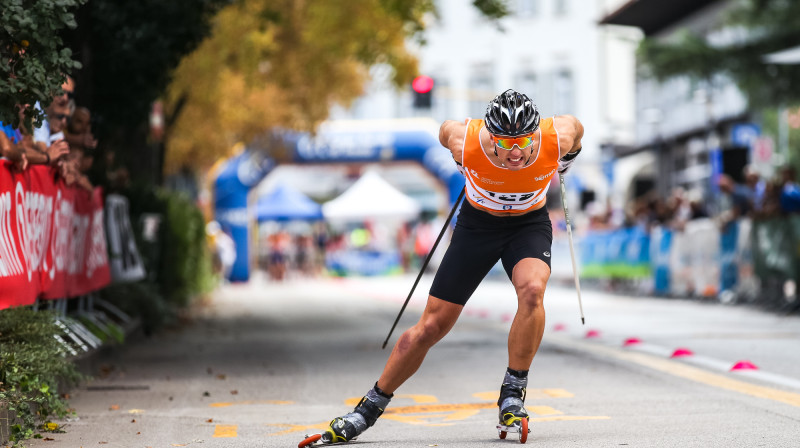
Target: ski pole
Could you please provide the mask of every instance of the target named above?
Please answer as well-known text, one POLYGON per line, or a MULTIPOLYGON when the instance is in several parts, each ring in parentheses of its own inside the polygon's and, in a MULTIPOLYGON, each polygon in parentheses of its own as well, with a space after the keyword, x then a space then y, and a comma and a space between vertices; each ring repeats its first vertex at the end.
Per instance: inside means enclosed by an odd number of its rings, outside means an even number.
POLYGON ((465 191, 465 186, 461 191, 450 212, 448 217, 435 242, 429 252, 411 289, 407 297, 384 342, 381 349, 385 349, 390 338, 404 311, 411 298, 416 287, 435 250, 451 221, 456 210, 464 197, 465 191))
POLYGON ((585 320, 582 305, 580 283, 577 269, 572 232, 568 210, 567 204, 565 183, 563 173, 559 173, 560 186, 561 190, 561 199, 565 215, 566 226, 568 237, 574 278, 577 294, 581 320, 582 324, 585 325, 585 320))

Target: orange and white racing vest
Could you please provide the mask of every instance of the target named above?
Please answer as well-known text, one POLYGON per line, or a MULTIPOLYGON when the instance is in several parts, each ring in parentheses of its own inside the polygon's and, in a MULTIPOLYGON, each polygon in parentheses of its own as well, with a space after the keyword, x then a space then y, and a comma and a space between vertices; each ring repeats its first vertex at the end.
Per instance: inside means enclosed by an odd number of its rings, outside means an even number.
POLYGON ((539 147, 534 160, 527 166, 517 171, 513 171, 494 165, 480 145, 480 132, 484 125, 484 121, 480 119, 470 120, 467 126, 462 157, 463 172, 466 179, 466 196, 472 205, 479 209, 512 214, 531 210, 543 205, 552 178, 557 171, 560 152, 558 135, 552 117, 540 120, 541 137, 537 142, 539 147))

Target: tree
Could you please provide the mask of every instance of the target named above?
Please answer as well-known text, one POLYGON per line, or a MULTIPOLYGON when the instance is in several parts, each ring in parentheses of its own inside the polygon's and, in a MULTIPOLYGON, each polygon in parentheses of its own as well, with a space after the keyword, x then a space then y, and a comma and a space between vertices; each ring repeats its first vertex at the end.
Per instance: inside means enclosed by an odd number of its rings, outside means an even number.
MULTIPOLYGON (((60 34, 64 29, 77 27, 73 11, 87 0, 38 1, 34 0, 1 0, 0 6, 0 121, 10 123, 16 127, 21 123, 17 105, 35 104, 38 100, 44 109, 55 94, 61 93, 61 86, 66 79, 66 75, 82 65, 72 59, 72 51, 65 47, 60 34)), ((32 122, 38 125, 44 117, 40 110, 30 107, 25 110, 26 128, 31 129, 32 122)))
POLYGON ((712 82, 716 76, 722 75, 731 78, 747 96, 752 106, 761 107, 800 102, 800 90, 796 87, 800 79, 800 65, 779 65, 766 63, 764 55, 797 46, 800 42, 800 2, 780 0, 736 0, 736 4, 723 21, 725 32, 716 32, 713 40, 684 31, 676 40, 667 42, 651 37, 644 39, 639 47, 639 55, 648 71, 659 80, 681 75, 687 75, 697 80, 712 82))
MULTIPOLYGON (((140 0, 134 1, 92 0, 77 12, 78 27, 66 36, 69 45, 82 63, 83 69, 75 73, 77 103, 92 110, 94 125, 93 130, 99 137, 101 151, 113 150, 134 175, 148 183, 158 183, 160 170, 159 147, 147 143, 148 119, 151 105, 165 91, 174 70, 182 58, 193 50, 209 32, 209 22, 217 11, 231 0, 140 0)), ((104 157, 95 157, 96 162, 103 163, 104 157)))
MULTIPOLYGON (((341 1, 319 0, 245 0, 227 6, 214 18, 212 35, 180 63, 165 98, 167 114, 176 117, 173 128, 166 130, 167 170, 174 171, 188 163, 199 167, 208 166, 239 141, 247 142, 271 129, 278 128, 309 131, 326 118, 333 103, 347 105, 361 94, 371 65, 383 64, 392 68, 394 84, 405 87, 417 73, 417 59, 406 49, 406 40, 410 37, 421 40, 427 18, 436 13, 433 0, 353 0, 341 1)), ((506 13, 505 0, 474 0, 474 6, 492 20, 501 17, 506 13)))

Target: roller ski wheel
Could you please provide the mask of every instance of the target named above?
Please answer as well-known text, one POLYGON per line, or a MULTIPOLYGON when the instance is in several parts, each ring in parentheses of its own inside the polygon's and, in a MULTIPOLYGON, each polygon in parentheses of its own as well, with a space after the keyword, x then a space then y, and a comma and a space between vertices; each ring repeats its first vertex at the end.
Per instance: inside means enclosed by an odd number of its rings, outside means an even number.
POLYGON ((321 442, 322 434, 314 434, 312 435, 306 435, 306 438, 298 444, 298 448, 302 448, 312 446, 317 444, 323 442, 321 442))
POLYGON ((304 440, 299 443, 297 448, 302 448, 314 446, 319 445, 332 445, 345 444, 351 441, 355 441, 358 437, 354 437, 349 440, 345 441, 346 440, 333 441, 335 436, 329 431, 322 433, 306 435, 304 440))
POLYGON ((527 440, 528 435, 530 432, 529 426, 529 422, 527 418, 523 418, 519 420, 519 424, 514 424, 510 426, 501 425, 497 425, 500 440, 501 439, 506 439, 507 434, 510 432, 519 434, 519 440, 521 444, 525 444, 527 440))

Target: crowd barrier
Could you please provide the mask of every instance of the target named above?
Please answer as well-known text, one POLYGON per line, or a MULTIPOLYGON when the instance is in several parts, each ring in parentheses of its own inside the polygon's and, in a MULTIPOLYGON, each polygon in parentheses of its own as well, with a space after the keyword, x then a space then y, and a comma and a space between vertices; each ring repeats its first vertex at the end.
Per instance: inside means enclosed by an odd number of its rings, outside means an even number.
POLYGON ((578 244, 582 267, 580 276, 589 279, 647 280, 652 294, 682 297, 716 297, 723 301, 792 300, 796 295, 796 282, 800 275, 800 215, 765 220, 740 219, 722 227, 713 219, 701 219, 688 222, 683 230, 678 231, 663 227, 654 228, 649 234, 638 228, 630 228, 599 232, 591 232, 580 239, 578 244))
POLYGON ((104 224, 103 198, 101 189, 97 188, 92 192, 65 185, 63 181, 57 179, 55 169, 37 165, 20 172, 7 160, 0 160, 0 309, 32 304, 38 299, 56 299, 84 295, 110 284, 111 277, 104 224))
POLYGON ((401 271, 401 257, 398 251, 343 250, 326 254, 326 268, 336 275, 341 276, 355 275, 370 276, 386 275, 401 271))
POLYGON ((578 240, 579 251, 582 263, 581 276, 585 278, 610 278, 635 279, 649 277, 651 273, 650 256, 649 252, 651 236, 637 228, 624 228, 611 231, 595 232, 588 233, 578 240))

